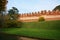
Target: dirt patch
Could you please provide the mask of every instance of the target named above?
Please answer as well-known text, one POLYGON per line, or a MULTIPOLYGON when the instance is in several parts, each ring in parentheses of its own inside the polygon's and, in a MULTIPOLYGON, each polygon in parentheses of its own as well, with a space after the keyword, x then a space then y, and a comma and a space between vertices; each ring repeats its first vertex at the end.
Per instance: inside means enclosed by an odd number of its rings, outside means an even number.
POLYGON ((46 39, 40 38, 36 38, 24 37, 18 37, 18 40, 55 40, 53 39, 46 39))
POLYGON ((36 39, 24 37, 21 37, 17 40, 38 40, 40 39, 36 39))

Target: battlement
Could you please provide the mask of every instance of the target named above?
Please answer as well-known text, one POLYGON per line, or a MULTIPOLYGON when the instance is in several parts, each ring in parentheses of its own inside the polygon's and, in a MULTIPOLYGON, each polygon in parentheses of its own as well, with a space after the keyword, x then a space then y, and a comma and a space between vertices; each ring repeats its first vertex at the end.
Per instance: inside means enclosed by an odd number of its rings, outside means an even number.
POLYGON ((20 17, 29 17, 36 16, 47 15, 60 15, 60 11, 59 10, 53 11, 48 10, 48 11, 45 10, 43 11, 34 12, 30 13, 26 13, 20 14, 19 18, 20 17))
POLYGON ((43 10, 45 11, 41 11, 29 13, 24 13, 19 15, 18 21, 27 22, 34 22, 38 21, 39 17, 42 16, 44 17, 46 21, 51 20, 60 20, 60 11, 59 10, 53 11, 47 10, 49 11, 43 10))

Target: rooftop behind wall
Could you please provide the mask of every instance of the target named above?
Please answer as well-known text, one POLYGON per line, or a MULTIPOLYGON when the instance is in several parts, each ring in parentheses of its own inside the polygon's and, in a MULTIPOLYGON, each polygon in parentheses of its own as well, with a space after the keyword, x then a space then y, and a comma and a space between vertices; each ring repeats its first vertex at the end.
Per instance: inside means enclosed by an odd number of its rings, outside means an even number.
POLYGON ((20 14, 20 17, 29 17, 36 16, 47 15, 60 15, 60 11, 59 10, 53 11, 48 10, 48 11, 45 10, 43 11, 34 12, 30 13, 26 13, 20 14))

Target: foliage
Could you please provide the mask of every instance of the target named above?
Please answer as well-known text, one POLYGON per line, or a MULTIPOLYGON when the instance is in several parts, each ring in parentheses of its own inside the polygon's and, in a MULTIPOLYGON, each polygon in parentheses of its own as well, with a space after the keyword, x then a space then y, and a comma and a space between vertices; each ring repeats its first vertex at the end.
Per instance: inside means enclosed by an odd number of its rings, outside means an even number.
POLYGON ((22 26, 22 22, 19 22, 15 20, 11 20, 6 22, 5 23, 5 24, 7 28, 12 28, 10 27, 15 28, 15 27, 18 28, 22 27, 21 24, 22 26))
POLYGON ((39 17, 38 21, 40 22, 41 21, 45 21, 44 17, 39 17))
POLYGON ((9 1, 5 0, 0 0, 0 11, 5 11, 7 2, 9 1))
POLYGON ((12 9, 13 9, 15 14, 18 14, 19 12, 19 11, 16 7, 12 7, 12 9))
POLYGON ((12 9, 9 9, 8 13, 11 15, 14 14, 18 14, 19 10, 15 7, 12 7, 12 9))
POLYGON ((4 18, 5 20, 4 15, 3 17, 1 13, 0 16, 0 27, 3 27, 5 21, 4 18))
POLYGON ((0 28, 21 28, 22 26, 22 22, 14 21, 8 21, 4 22, 4 23, 3 27, 0 28))
POLYGON ((56 6, 53 10, 53 11, 56 10, 54 11, 59 10, 60 10, 60 5, 56 6))
POLYGON ((15 27, 21 27, 22 23, 23 22, 19 22, 17 21, 18 17, 18 9, 14 7, 11 8, 13 9, 10 9, 8 14, 4 15, 1 14, 0 17, 0 24, 1 28, 5 28, 8 27, 6 28, 15 27))
POLYGON ((10 10, 9 9, 9 13, 5 15, 0 14, 0 24, 1 28, 5 28, 8 27, 6 28, 13 27, 21 27, 22 23, 17 21, 18 17, 18 9, 14 7, 10 10))
POLYGON ((0 26, 3 27, 5 21, 4 20, 4 16, 6 9, 7 0, 0 0, 0 26))
POLYGON ((15 7, 11 7, 13 8, 8 11, 8 15, 10 15, 10 19, 16 20, 18 18, 18 14, 19 10, 15 7))
POLYGON ((0 22, 0 28, 5 28, 16 27, 22 27, 22 22, 18 22, 17 20, 11 20, 9 15, 5 15, 4 17, 4 21, 3 26, 0 22))

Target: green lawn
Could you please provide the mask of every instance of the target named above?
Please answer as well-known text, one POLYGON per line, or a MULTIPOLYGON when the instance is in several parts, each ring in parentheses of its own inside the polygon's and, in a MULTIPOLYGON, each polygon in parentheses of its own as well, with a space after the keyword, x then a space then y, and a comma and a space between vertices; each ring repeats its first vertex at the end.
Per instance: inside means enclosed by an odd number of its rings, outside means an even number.
POLYGON ((24 23, 23 24, 22 28, 6 28, 0 29, 0 31, 5 33, 18 35, 31 37, 42 38, 49 39, 53 39, 60 40, 60 21, 59 20, 57 21, 50 21, 40 22, 36 22, 24 23))
POLYGON ((53 30, 60 30, 60 20, 57 20, 53 21, 47 21, 39 22, 35 22, 23 23, 23 26, 21 27, 29 28, 33 28, 42 29, 46 29, 50 30, 48 29, 53 30))

